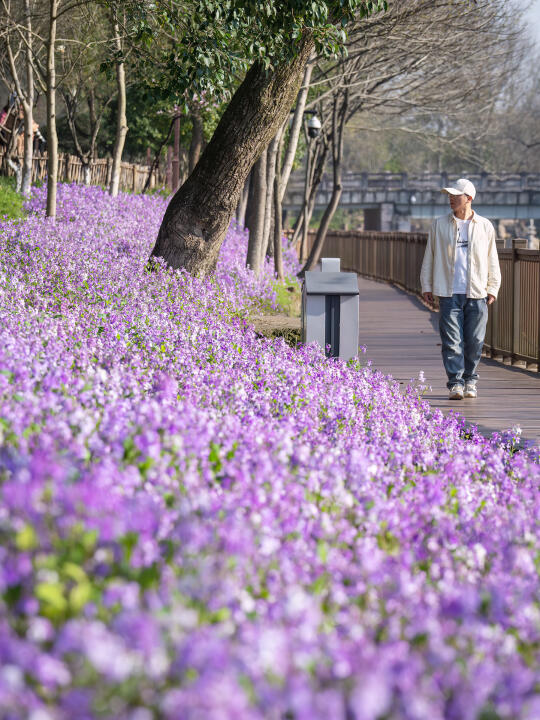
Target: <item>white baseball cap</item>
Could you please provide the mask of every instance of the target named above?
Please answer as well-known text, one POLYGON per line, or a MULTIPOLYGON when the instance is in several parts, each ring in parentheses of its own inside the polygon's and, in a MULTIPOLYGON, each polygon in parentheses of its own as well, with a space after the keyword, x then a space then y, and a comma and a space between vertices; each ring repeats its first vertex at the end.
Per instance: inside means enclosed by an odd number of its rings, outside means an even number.
POLYGON ((441 189, 441 192, 452 195, 460 195, 465 194, 469 196, 474 199, 476 194, 476 190, 474 185, 471 181, 464 178, 460 178, 455 182, 453 187, 446 187, 441 189))

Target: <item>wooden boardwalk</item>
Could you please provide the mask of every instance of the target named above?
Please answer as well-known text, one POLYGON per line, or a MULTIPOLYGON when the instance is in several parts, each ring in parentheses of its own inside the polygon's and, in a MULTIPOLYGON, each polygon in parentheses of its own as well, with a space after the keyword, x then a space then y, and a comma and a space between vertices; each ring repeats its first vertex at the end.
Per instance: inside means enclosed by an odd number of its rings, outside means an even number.
POLYGON ((439 408, 444 412, 458 412, 485 434, 511 429, 515 425, 521 426, 523 439, 540 445, 540 374, 503 365, 493 360, 483 358, 479 367, 478 398, 451 402, 447 397, 446 378, 442 363, 437 313, 430 311, 415 297, 393 286, 359 277, 360 299, 360 344, 367 346, 367 359, 372 361, 375 368, 403 383, 418 377, 420 370, 424 371, 426 382, 433 389, 424 396, 432 406, 439 408))

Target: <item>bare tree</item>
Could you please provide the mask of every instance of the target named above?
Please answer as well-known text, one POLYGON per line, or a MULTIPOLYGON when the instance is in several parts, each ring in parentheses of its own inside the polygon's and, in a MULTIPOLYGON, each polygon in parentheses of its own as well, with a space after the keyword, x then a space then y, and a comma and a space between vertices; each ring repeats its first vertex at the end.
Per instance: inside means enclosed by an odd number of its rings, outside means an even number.
MULTIPOLYGON (((5 23, 1 37, 5 62, 0 62, 0 76, 3 80, 16 94, 24 115, 24 138, 22 174, 19 167, 15 168, 21 187, 16 187, 25 195, 29 194, 32 177, 33 145, 34 132, 36 128, 33 115, 35 100, 33 57, 33 9, 31 0, 24 0, 22 6, 18 3, 13 3, 9 0, 2 0, 2 8, 4 12, 5 23)), ((11 138, 11 145, 18 155, 18 145, 14 132, 11 138)), ((20 162, 17 156, 15 163, 20 162)))
POLYGON ((250 227, 247 256, 247 264, 253 271, 258 276, 262 265, 263 255, 263 247, 265 227, 267 184, 267 154, 265 150, 256 162, 252 172, 253 201, 253 221, 250 227))
POLYGON ((280 128, 268 147, 267 151, 267 160, 266 162, 267 170, 265 206, 264 229, 263 241, 261 248, 262 255, 261 260, 262 265, 267 254, 273 255, 273 241, 270 245, 270 238, 274 221, 273 203, 274 201, 274 181, 276 169, 276 159, 282 133, 282 128, 280 128))
POLYGON ((301 274, 308 270, 312 270, 318 261, 323 248, 329 226, 341 199, 342 191, 342 168, 344 131, 349 105, 349 88, 345 87, 333 97, 332 130, 331 137, 332 145, 333 188, 330 200, 323 214, 313 245, 301 274))
POLYGON ((274 175, 273 202, 274 219, 273 238, 273 252, 275 272, 279 281, 283 281, 284 277, 282 235, 282 199, 281 176, 281 159, 283 148, 283 133, 284 127, 280 135, 276 157, 276 167, 274 175))
MULTIPOLYGON (((397 0, 391 4, 387 13, 380 13, 357 23, 350 35, 347 58, 336 62, 318 61, 311 90, 317 97, 310 103, 327 108, 332 105, 332 117, 336 118, 336 98, 343 98, 346 89, 347 108, 340 120, 333 128, 333 194, 323 217, 314 251, 309 258, 309 267, 313 266, 324 243, 324 236, 339 202, 344 126, 354 117, 368 115, 380 125, 393 121, 397 124, 405 122, 418 131, 433 133, 433 122, 435 117, 444 115, 449 129, 445 141, 451 137, 458 144, 465 127, 469 137, 481 138, 489 126, 489 120, 497 101, 520 61, 520 29, 516 3, 499 0, 482 0, 466 6, 441 0, 397 0)), ((309 204, 312 193, 306 190, 303 213, 309 204)))
MULTIPOLYGON (((118 196, 123 149, 128 129, 126 115, 126 83, 124 51, 122 33, 121 35, 120 9, 117 2, 114 2, 111 8, 114 43, 117 90, 117 108, 116 135, 113 153, 112 171, 109 191, 112 197, 118 196)), ((125 25, 125 17, 122 24, 125 25)))
POLYGON ((85 184, 90 183, 92 161, 96 158, 97 139, 104 119, 105 113, 116 93, 116 88, 105 74, 99 71, 101 64, 107 60, 110 44, 111 24, 104 9, 100 4, 82 3, 72 21, 69 42, 64 42, 63 63, 64 67, 63 80, 58 86, 65 105, 67 123, 73 141, 75 152, 83 167, 83 176, 85 184))
POLYGON ((48 152, 47 175, 47 193, 46 214, 50 217, 56 217, 56 206, 58 171, 58 140, 56 122, 56 77, 55 50, 59 4, 60 0, 49 0, 49 25, 46 43, 47 54, 46 77, 47 123, 47 146, 48 152))

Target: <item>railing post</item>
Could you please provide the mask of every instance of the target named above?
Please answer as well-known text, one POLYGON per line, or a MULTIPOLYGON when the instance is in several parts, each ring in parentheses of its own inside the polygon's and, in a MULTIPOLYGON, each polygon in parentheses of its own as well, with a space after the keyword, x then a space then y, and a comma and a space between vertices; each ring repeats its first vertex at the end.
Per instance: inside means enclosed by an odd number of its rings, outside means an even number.
POLYGON ((490 358, 494 357, 493 337, 494 333, 494 304, 487 306, 489 307, 490 321, 491 319, 490 328, 490 358))
POLYGON ((515 288, 516 284, 515 282, 516 260, 516 249, 515 238, 512 238, 512 250, 511 281, 511 305, 510 330, 511 342, 510 346, 511 352, 511 362, 513 363, 515 359, 514 355, 515 353, 515 341, 514 337, 515 329, 515 288))
POLYGON ((538 327, 537 348, 537 371, 540 375, 540 249, 539 251, 539 259, 537 265, 537 281, 536 286, 538 290, 537 305, 537 323, 538 327))

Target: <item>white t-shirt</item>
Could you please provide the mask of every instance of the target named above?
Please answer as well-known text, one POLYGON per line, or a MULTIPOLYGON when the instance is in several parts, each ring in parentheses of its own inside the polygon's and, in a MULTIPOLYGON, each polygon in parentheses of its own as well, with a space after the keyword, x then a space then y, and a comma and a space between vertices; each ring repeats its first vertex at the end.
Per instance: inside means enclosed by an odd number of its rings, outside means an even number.
POLYGON ((453 287, 452 294, 467 294, 468 268, 469 240, 468 241, 470 218, 466 220, 462 220, 454 216, 456 222, 458 227, 457 243, 456 248, 453 287))

